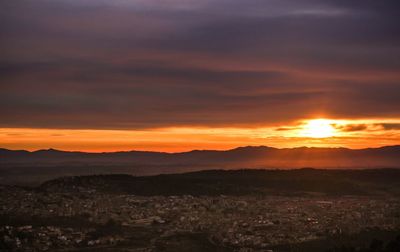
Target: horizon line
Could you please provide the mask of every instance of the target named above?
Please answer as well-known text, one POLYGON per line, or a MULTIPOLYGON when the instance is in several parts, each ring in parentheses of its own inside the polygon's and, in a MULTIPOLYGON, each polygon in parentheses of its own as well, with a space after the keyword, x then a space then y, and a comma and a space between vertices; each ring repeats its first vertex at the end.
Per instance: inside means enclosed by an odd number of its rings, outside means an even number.
POLYGON ((299 146, 288 148, 281 148, 264 145, 254 145, 240 146, 233 148, 217 150, 219 149, 194 149, 186 151, 171 152, 163 151, 157 151, 134 149, 129 150, 111 151, 93 151, 65 150, 53 148, 52 147, 33 150, 18 149, 14 149, 4 148, 0 146, 0 150, 15 151, 23 151, 27 152, 32 153, 43 151, 54 151, 72 153, 82 153, 105 154, 117 153, 140 152, 157 153, 174 154, 178 154, 194 152, 199 151, 209 151, 222 152, 231 151, 242 148, 266 148, 280 150, 291 150, 304 148, 311 149, 340 149, 355 150, 378 149, 390 147, 400 147, 400 143, 395 145, 384 145, 377 147, 354 148, 342 147, 327 147, 305 146, 299 146))

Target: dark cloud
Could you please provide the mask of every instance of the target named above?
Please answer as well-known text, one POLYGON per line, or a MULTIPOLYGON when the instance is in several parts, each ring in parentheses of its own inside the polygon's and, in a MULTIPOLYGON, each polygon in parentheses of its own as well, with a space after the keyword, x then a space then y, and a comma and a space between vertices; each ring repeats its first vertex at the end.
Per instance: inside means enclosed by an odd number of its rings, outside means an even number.
POLYGON ((370 131, 381 130, 400 130, 400 124, 398 123, 373 123, 369 124, 346 124, 342 125, 336 124, 332 124, 333 127, 338 130, 344 132, 348 132, 365 131, 372 130, 370 131))
POLYGON ((344 132, 351 132, 360 131, 364 131, 368 129, 368 125, 366 124, 353 124, 339 125, 333 124, 334 128, 344 132))
POLYGON ((290 131, 294 130, 301 129, 300 127, 281 127, 274 130, 277 131, 290 131))
POLYGON ((385 130, 400 130, 400 124, 398 123, 381 123, 383 124, 378 124, 385 130))
POLYGON ((2 55, 0 62, 0 110, 2 127, 134 128, 182 125, 253 125, 296 120, 317 114, 324 114, 342 118, 367 117, 400 117, 400 74, 400 34, 398 30, 400 5, 398 1, 286 0, 214 0, 196 1, 171 0, 166 4, 159 1, 91 0, 16 0, 0 2, 0 51, 2 55))

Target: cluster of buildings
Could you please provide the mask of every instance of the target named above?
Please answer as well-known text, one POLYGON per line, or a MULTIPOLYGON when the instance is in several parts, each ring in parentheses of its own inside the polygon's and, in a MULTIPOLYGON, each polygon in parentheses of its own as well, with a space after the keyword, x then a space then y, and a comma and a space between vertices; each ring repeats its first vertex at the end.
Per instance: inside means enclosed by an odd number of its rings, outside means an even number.
POLYGON ((91 247, 96 248, 124 247, 136 248, 140 251, 157 251, 157 244, 169 237, 182 233, 199 234, 206 234, 210 243, 236 251, 270 251, 274 245, 301 242, 319 239, 344 233, 356 233, 369 228, 377 228, 385 230, 400 230, 400 200, 395 198, 358 196, 338 197, 316 196, 303 197, 263 196, 206 196, 194 197, 189 195, 181 196, 157 196, 147 197, 131 195, 104 194, 93 191, 66 193, 53 193, 2 186, 0 190, 0 250, 19 251, 53 251, 57 249, 71 249, 91 247))

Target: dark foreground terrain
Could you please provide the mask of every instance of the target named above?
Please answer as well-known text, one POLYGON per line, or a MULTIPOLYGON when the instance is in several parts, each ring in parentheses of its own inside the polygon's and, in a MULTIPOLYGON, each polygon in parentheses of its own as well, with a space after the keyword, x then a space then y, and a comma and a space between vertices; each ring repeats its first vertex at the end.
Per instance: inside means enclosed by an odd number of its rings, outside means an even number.
POLYGON ((224 151, 208 150, 197 150, 179 153, 172 153, 137 151, 101 153, 70 152, 51 149, 28 152, 23 150, 17 151, 0 148, 0 184, 37 186, 45 181, 64 176, 79 175, 110 174, 116 173, 143 176, 162 174, 184 173, 201 170, 226 169, 230 170, 243 168, 256 169, 274 168, 287 169, 296 169, 304 167, 311 167, 325 169, 339 169, 378 168, 397 168, 400 162, 400 145, 376 148, 358 149, 358 150, 342 148, 311 148, 305 147, 280 149, 264 146, 246 146, 224 151))
POLYGON ((46 182, 35 188, 0 186, 0 251, 184 251, 367 251, 400 251, 400 170, 391 169, 350 171, 302 169, 289 171, 242 170, 236 171, 210 171, 147 177, 135 177, 127 175, 107 175, 60 178, 46 182))

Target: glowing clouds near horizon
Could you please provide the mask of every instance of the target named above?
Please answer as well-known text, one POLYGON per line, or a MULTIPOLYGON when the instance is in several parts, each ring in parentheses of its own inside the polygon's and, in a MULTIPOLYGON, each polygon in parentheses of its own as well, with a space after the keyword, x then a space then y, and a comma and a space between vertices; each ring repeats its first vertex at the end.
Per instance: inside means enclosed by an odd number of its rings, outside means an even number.
POLYGON ((285 123, 255 127, 244 126, 240 127, 170 127, 158 128, 124 129, 115 130, 109 129, 96 130, 92 129, 48 129, 26 128, 0 128, 0 148, 35 150, 53 148, 62 150, 100 152, 105 151, 117 151, 138 150, 176 152, 187 151, 195 149, 207 149, 222 150, 251 145, 262 145, 280 148, 287 148, 303 146, 314 147, 344 147, 355 148, 378 147, 386 145, 398 145, 400 141, 400 118, 382 119, 363 119, 357 120, 324 118, 309 118, 301 120, 285 123))

